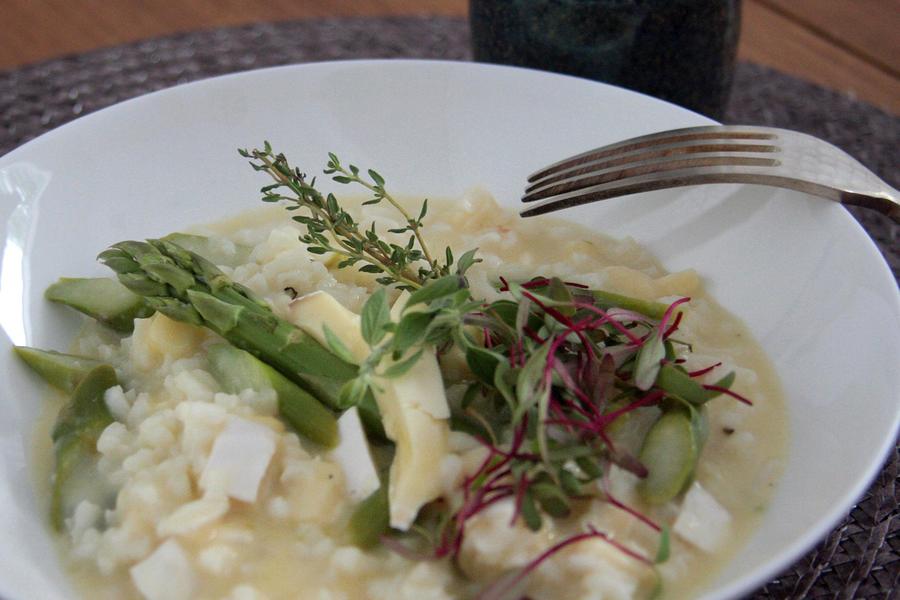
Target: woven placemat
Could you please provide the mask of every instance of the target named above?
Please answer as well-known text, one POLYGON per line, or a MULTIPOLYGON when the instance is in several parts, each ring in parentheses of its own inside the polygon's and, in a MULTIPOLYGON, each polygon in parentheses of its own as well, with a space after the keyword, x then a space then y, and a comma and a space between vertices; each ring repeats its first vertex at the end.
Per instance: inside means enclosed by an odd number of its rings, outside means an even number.
MULTIPOLYGON (((252 25, 176 35, 63 58, 0 73, 0 155, 33 138, 79 116, 141 94, 201 78, 254 68, 301 62, 355 58, 434 58, 464 60, 469 58, 468 24, 462 19, 417 17, 413 18, 329 19, 252 25)), ((817 548, 755 594, 753 598, 895 598, 900 580, 900 535, 898 469, 900 457, 897 448, 865 496, 840 525, 817 548)), ((755 65, 739 64, 726 122, 779 126, 804 131, 838 144, 896 187, 900 176, 895 163, 900 147, 900 119, 848 97, 755 65)), ((868 211, 850 209, 879 246, 895 275, 900 278, 900 228, 880 215, 868 211)))

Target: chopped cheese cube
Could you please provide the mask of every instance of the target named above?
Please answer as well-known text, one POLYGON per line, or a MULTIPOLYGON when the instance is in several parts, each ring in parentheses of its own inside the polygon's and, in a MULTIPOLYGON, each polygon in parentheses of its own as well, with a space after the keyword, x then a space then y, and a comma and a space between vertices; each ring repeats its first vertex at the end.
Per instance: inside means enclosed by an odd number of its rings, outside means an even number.
POLYGON ((673 531, 687 542, 708 553, 715 551, 729 534, 731 519, 730 513, 708 492, 698 482, 694 482, 685 496, 679 515, 674 524, 673 531))
POLYGON ((175 540, 169 539, 161 545, 148 557, 130 569, 131 580, 146 600, 189 600, 192 596, 195 586, 195 576, 187 555, 181 547, 175 540))
POLYGON ((201 528, 216 522, 226 514, 229 508, 229 500, 223 496, 212 495, 186 503, 164 518, 157 523, 157 534, 161 536, 182 535, 191 533, 201 528))
POLYGON ((223 431, 216 437, 211 452, 200 479, 200 487, 207 491, 220 491, 232 498, 250 503, 256 501, 260 484, 275 452, 276 446, 275 434, 269 427, 250 420, 235 417, 230 420, 223 431))
POLYGON ((380 482, 377 471, 372 459, 369 446, 362 427, 357 408, 353 406, 338 419, 338 427, 340 439, 339 444, 330 453, 330 458, 340 466, 343 472, 347 492, 352 501, 359 502, 367 497, 379 488, 380 482))

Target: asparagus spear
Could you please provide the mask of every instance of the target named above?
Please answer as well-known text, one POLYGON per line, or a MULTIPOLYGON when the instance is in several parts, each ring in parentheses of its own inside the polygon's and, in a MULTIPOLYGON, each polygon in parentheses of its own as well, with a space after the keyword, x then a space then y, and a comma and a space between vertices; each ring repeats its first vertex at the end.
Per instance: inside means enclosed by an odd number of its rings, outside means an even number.
POLYGON ((93 369, 103 363, 91 358, 23 346, 15 346, 14 351, 26 364, 50 384, 67 393, 72 393, 80 381, 93 369))
POLYGON ((233 252, 227 252, 211 238, 200 235, 175 232, 164 236, 163 240, 172 242, 190 251, 201 255, 215 264, 234 267, 248 262, 252 250, 250 246, 234 244, 233 252))
POLYGON ((354 544, 364 549, 373 547, 380 543, 381 536, 389 531, 389 511, 388 490, 387 486, 383 485, 357 506, 350 518, 349 527, 351 538, 354 544))
MULTIPOLYGON (((59 414, 52 433, 56 463, 51 503, 51 520, 55 529, 62 530, 65 515, 71 507, 69 489, 79 483, 80 473, 91 471, 96 467, 96 445, 101 433, 113 420, 104 401, 105 390, 118 384, 114 369, 109 365, 101 364, 90 371, 74 389, 70 402, 59 414)), ((85 488, 99 491, 101 487, 95 483, 85 488)))
POLYGON ((45 296, 48 300, 69 306, 99 321, 120 333, 130 333, 133 329, 134 318, 148 317, 154 311, 147 307, 141 298, 113 279, 105 278, 61 278, 46 289, 45 296))
POLYGON ((325 446, 332 447, 338 442, 337 423, 332 413, 312 396, 271 367, 244 351, 227 344, 217 344, 208 349, 208 358, 212 373, 227 392, 236 393, 248 388, 258 390, 271 388, 277 393, 279 413, 295 430, 310 439, 325 446))
POLYGON ((147 305, 171 318, 209 328, 236 346, 252 354, 310 392, 324 403, 335 409, 342 408, 339 399, 341 387, 357 375, 357 367, 337 357, 310 336, 289 322, 276 316, 263 301, 256 299, 249 289, 231 280, 208 260, 167 240, 148 240, 147 242, 127 241, 118 243, 99 255, 99 260, 118 273, 119 280, 134 293, 143 296, 147 305))
POLYGON ((588 292, 597 306, 604 309, 619 308, 630 310, 643 314, 655 319, 661 319, 669 305, 659 302, 642 300, 640 299, 601 290, 589 290, 588 292))
POLYGON ((665 412, 649 431, 646 437, 639 457, 642 463, 649 466, 649 475, 638 484, 638 490, 643 499, 652 504, 662 504, 672 499, 686 487, 693 474, 701 448, 702 440, 698 438, 698 433, 686 411, 678 409, 665 412))

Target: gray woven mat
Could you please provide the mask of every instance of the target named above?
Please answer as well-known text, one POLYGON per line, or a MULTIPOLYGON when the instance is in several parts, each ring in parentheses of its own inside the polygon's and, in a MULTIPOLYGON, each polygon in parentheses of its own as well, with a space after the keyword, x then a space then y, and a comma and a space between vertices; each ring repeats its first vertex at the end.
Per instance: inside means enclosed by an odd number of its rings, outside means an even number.
MULTIPOLYGON (((67 57, 0 73, 0 155, 43 133, 77 117, 137 95, 205 77, 254 68, 300 62, 351 58, 404 57, 468 60, 468 27, 462 19, 420 18, 334 19, 264 24, 183 34, 67 57)), ((900 535, 898 469, 900 455, 896 450, 866 495, 839 526, 815 550, 756 593, 753 598, 895 598, 900 580, 900 535)), ((740 64, 726 122, 780 126, 804 131, 838 144, 897 187, 900 177, 895 165, 900 145, 900 119, 852 99, 756 65, 740 64)), ((875 213, 851 209, 882 250, 895 275, 900 277, 900 228, 875 213)))

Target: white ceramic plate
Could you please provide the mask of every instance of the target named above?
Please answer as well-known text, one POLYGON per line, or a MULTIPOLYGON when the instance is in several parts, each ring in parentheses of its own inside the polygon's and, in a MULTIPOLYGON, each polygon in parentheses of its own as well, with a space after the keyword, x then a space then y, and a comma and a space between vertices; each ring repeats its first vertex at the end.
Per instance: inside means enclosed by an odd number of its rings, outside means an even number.
MULTIPOLYGON (((72 314, 41 300, 44 288, 60 275, 87 276, 105 273, 92 258, 113 241, 162 235, 183 225, 214 220, 257 204, 259 180, 234 150, 267 139, 301 165, 322 166, 327 150, 380 170, 398 191, 451 197, 478 183, 487 186, 504 204, 516 205, 528 172, 567 155, 621 139, 665 129, 706 124, 705 118, 668 104, 614 87, 540 72, 471 64, 410 61, 363 61, 276 68, 207 80, 141 97, 75 121, 0 158, 0 240, 3 244, 0 278, 0 365, 5 375, 0 397, 0 596, 10 599, 63 598, 70 594, 45 525, 44 501, 34 497, 29 460, 31 427, 40 409, 42 386, 12 358, 11 343, 65 349, 79 323, 72 314)), ((567 216, 617 236, 630 235, 649 247, 670 270, 696 267, 713 293, 730 310, 744 319, 777 365, 788 400, 792 438, 786 473, 761 528, 714 584, 709 597, 736 597, 768 581, 828 532, 866 488, 895 439, 900 413, 900 299, 895 281, 874 245, 855 221, 838 205, 794 193, 741 186, 710 186, 623 198, 567 212, 567 216)))

